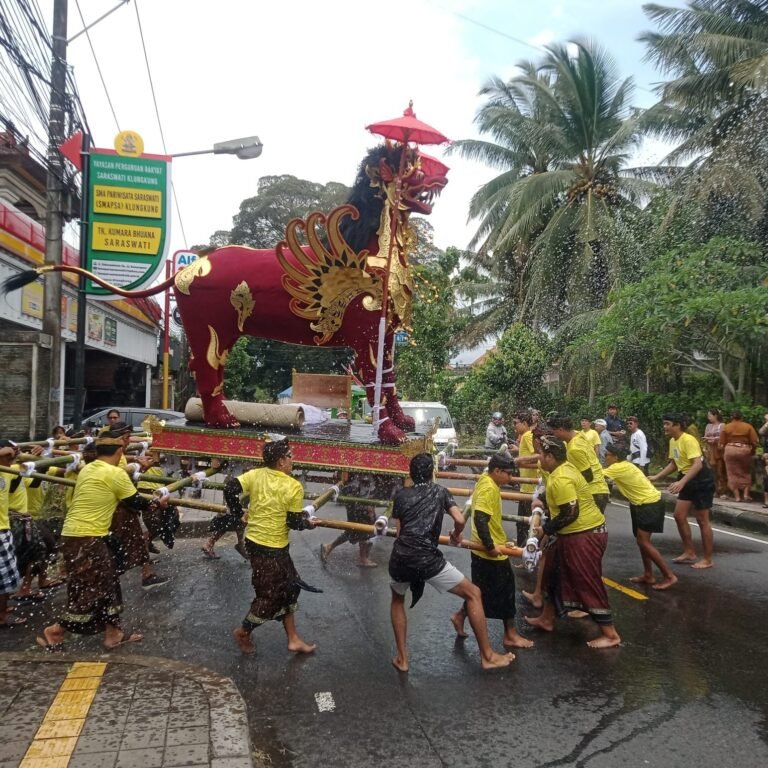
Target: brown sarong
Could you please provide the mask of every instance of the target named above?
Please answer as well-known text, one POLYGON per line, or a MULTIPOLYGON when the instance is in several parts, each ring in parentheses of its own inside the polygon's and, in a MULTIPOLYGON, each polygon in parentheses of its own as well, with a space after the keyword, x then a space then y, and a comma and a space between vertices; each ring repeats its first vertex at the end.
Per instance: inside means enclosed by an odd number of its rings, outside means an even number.
POLYGON ((559 614, 575 609, 587 612, 594 621, 600 624, 612 624, 612 615, 607 593, 602 577, 602 558, 607 545, 607 534, 602 527, 597 532, 591 531, 558 536, 554 547, 548 550, 544 577, 549 576, 549 586, 550 596, 554 601, 559 614))
POLYGON ((244 623, 254 627, 271 620, 279 620, 297 610, 300 588, 297 584, 299 577, 289 553, 289 548, 279 549, 264 547, 246 539, 246 549, 249 555, 252 569, 252 583, 255 595, 244 623))
POLYGON ((733 488, 746 488, 750 487, 752 483, 751 470, 753 450, 751 446, 745 443, 727 443, 724 449, 724 458, 729 486, 733 488))
POLYGON ((149 562, 149 554, 141 526, 139 512, 119 503, 113 515, 110 531, 118 538, 123 549, 122 563, 120 569, 121 573, 149 562))
POLYGON ((62 536, 62 551, 67 577, 67 605, 59 623, 68 631, 78 634, 95 634, 103 631, 107 623, 119 627, 119 616, 123 609, 120 582, 112 554, 105 538, 95 537, 78 537, 62 536))

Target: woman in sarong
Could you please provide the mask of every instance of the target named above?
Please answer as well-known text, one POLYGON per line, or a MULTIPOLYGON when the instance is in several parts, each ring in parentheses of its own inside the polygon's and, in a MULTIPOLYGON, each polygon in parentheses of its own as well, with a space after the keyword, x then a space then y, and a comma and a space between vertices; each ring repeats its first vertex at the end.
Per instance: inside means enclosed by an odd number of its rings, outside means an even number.
POLYGON ((731 421, 722 428, 720 438, 720 444, 723 449, 728 485, 736 501, 751 502, 750 490, 752 483, 752 460, 758 441, 757 433, 752 425, 744 421, 742 413, 736 410, 731 413, 731 421))
POLYGON ((723 449, 720 444, 720 436, 724 425, 721 411, 715 407, 707 411, 707 423, 704 436, 705 455, 715 477, 716 488, 715 493, 722 498, 727 498, 727 477, 723 454, 723 449))

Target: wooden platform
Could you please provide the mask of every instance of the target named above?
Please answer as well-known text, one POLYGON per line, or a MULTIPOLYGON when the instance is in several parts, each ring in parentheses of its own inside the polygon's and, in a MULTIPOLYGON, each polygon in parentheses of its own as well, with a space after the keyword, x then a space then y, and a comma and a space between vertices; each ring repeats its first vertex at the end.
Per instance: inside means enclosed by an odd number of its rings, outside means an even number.
MULTIPOLYGON (((374 440, 372 427, 368 423, 343 419, 333 419, 318 425, 306 426, 295 432, 280 430, 279 434, 288 438, 291 445, 294 465, 300 467, 334 470, 363 471, 386 474, 407 475, 410 458, 419 452, 432 451, 431 435, 409 435, 409 441, 399 446, 384 445, 374 440)), ((263 445, 277 430, 242 427, 231 429, 219 429, 181 420, 165 422, 162 426, 158 420, 149 420, 144 424, 153 435, 152 447, 165 453, 183 456, 215 457, 260 463, 263 445)))

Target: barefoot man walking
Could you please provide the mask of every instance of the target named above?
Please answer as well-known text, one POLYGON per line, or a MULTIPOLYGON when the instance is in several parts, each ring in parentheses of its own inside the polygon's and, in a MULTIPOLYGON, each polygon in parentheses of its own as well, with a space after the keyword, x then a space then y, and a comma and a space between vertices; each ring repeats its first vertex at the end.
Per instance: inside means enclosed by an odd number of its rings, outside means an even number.
POLYGON ((434 460, 431 454, 422 453, 411 459, 409 472, 414 485, 397 491, 394 501, 393 516, 397 524, 397 538, 393 547, 389 565, 391 581, 391 617, 398 655, 391 662, 398 671, 408 672, 409 664, 406 644, 407 622, 405 607, 405 595, 410 586, 412 593, 412 607, 419 601, 427 582, 439 592, 450 592, 464 599, 468 616, 479 645, 483 669, 507 667, 514 658, 514 654, 496 654, 490 646, 480 592, 460 571, 446 561, 438 547, 438 542, 444 514, 450 515, 454 522, 454 528, 450 535, 451 541, 458 545, 465 522, 460 510, 447 489, 433 482, 434 460))
POLYGON ((254 629, 270 620, 281 621, 287 638, 288 650, 295 653, 312 653, 317 646, 305 642, 297 633, 294 614, 298 606, 298 598, 301 590, 300 579, 289 552, 289 529, 304 530, 314 527, 302 509, 304 490, 301 484, 291 476, 292 466, 292 453, 287 439, 265 443, 263 450, 264 467, 254 469, 228 481, 224 491, 225 500, 233 515, 244 517, 239 495, 244 494, 250 497, 250 504, 245 517, 245 546, 252 568, 252 583, 255 593, 249 612, 233 633, 240 649, 245 653, 256 652, 250 635, 254 629))
POLYGON ((689 565, 696 569, 705 569, 713 566, 713 533, 710 520, 710 511, 714 495, 715 485, 712 471, 704 462, 701 448, 697 439, 685 432, 685 420, 682 414, 664 414, 662 423, 666 435, 670 437, 668 463, 660 472, 648 478, 652 483, 674 472, 678 472, 677 480, 669 486, 668 491, 679 496, 674 509, 674 516, 682 543, 683 552, 672 562, 689 565), (701 533, 703 557, 698 561, 687 517, 692 507, 701 533))

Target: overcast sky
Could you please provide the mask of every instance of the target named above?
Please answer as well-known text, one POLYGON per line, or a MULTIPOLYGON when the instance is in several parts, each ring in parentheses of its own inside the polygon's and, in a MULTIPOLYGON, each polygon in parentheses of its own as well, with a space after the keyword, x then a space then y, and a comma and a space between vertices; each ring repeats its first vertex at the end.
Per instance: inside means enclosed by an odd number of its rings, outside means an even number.
MULTIPOLYGON (((133 0, 94 27, 89 34, 118 120, 114 118, 85 35, 70 43, 68 52, 97 146, 110 147, 118 130, 134 129, 144 137, 146 152, 164 152, 135 13, 138 6, 167 152, 172 153, 209 148, 214 142, 257 134, 265 145, 262 157, 245 162, 229 156, 179 158, 173 162, 173 176, 184 231, 174 210, 170 251, 207 242, 214 231, 229 228, 242 200, 255 194, 259 176, 288 173, 317 182, 339 181, 351 185, 359 160, 378 140, 365 130, 365 124, 400 115, 412 98, 417 116, 453 139, 475 136, 472 120, 479 103, 477 92, 489 75, 511 76, 518 60, 541 57, 540 45, 587 35, 601 41, 616 56, 622 75, 636 77, 636 104, 646 106, 653 102, 652 85, 660 76, 642 61, 643 49, 635 39, 648 25, 638 0, 405 0, 375 3, 358 0, 293 1, 223 0, 205 4, 179 0, 133 0)), ((431 217, 437 245, 465 247, 473 231, 466 221, 468 199, 493 172, 451 156, 449 182, 431 217)), ((116 0, 78 0, 87 23, 114 6, 116 0)), ((81 29, 77 2, 69 0, 69 37, 81 29)), ((51 0, 39 0, 45 17, 50 18, 51 0)))

